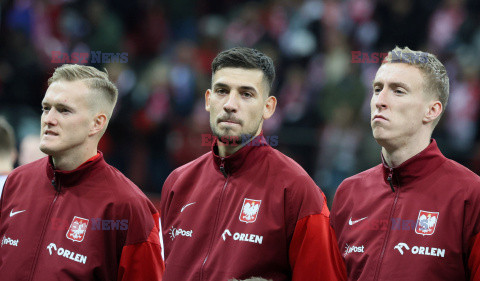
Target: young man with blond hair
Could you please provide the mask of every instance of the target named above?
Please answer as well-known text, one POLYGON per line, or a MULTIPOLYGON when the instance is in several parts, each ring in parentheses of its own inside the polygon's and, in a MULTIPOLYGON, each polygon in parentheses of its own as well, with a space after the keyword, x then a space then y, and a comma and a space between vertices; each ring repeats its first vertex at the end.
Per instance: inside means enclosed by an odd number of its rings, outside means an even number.
POLYGON ((102 153, 97 150, 98 143, 106 129, 118 96, 117 88, 108 78, 107 74, 89 66, 73 65, 64 65, 56 69, 48 82, 49 86, 42 102, 41 133, 40 149, 49 156, 17 168, 8 176, 0 204, 0 235, 2 242, 0 253, 0 275, 3 280, 162 280, 163 264, 159 231, 159 214, 140 189, 117 170, 104 161, 102 153))
POLYGON ((436 280, 480 280, 480 241, 477 236, 480 231, 480 177, 461 165, 443 156, 431 135, 446 107, 449 94, 449 81, 445 67, 434 55, 422 52, 415 52, 407 48, 401 49, 397 47, 392 51, 376 73, 371 101, 371 125, 374 137, 381 148, 381 164, 343 181, 336 192, 331 213, 331 223, 336 233, 346 264, 349 280, 407 280, 411 281, 436 280))

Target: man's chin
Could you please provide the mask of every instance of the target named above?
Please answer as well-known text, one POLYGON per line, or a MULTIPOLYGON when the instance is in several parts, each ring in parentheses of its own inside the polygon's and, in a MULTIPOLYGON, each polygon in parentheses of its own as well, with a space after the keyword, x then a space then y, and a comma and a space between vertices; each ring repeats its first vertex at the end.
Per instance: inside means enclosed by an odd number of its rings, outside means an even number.
POLYGON ((46 154, 50 156, 54 155, 55 154, 55 150, 48 146, 40 144, 39 148, 40 150, 41 151, 46 154))

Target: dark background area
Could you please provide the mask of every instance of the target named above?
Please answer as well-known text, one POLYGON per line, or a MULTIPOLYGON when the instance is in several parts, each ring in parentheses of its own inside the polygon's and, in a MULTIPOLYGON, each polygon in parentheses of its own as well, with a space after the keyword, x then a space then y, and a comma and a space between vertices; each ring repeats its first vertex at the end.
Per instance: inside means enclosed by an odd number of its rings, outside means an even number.
POLYGON ((242 1, 234 0, 196 1, 192 0, 156 1, 151 0, 135 1, 118 0, 104 1, 18 0, 0 2, 0 113, 15 127, 18 143, 29 134, 39 135, 41 108, 40 104, 47 87, 47 80, 61 63, 54 61, 53 51, 68 54, 98 52, 127 54, 127 62, 93 63, 91 56, 86 64, 106 69, 119 89, 119 100, 108 130, 100 145, 108 162, 123 172, 155 200, 159 195, 164 181, 172 170, 208 151, 210 147, 202 146, 201 135, 210 133, 207 113, 204 108, 204 92, 210 85, 210 63, 219 51, 235 46, 256 47, 274 59, 277 75, 273 92, 279 102, 275 116, 264 124, 264 135, 278 137, 278 149, 300 163, 329 197, 329 204, 339 183, 347 177, 378 164, 380 160, 380 148, 373 139, 369 124, 369 103, 372 92, 371 83, 380 63, 352 63, 352 50, 368 54, 386 52, 397 46, 435 53, 446 67, 450 78, 450 100, 445 114, 434 134, 444 154, 479 173, 480 169, 479 114, 480 84, 480 1, 422 0, 388 1, 384 0, 308 1, 242 1))

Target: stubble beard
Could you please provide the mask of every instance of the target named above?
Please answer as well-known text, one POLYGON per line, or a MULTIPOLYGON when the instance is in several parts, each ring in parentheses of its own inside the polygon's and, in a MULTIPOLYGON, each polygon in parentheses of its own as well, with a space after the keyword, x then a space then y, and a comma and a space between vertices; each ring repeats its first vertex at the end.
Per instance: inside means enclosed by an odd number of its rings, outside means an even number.
POLYGON ((215 123, 210 122, 210 126, 213 134, 219 141, 227 145, 233 145, 231 144, 238 145, 243 145, 250 141, 255 135, 257 132, 260 126, 262 120, 260 119, 254 129, 248 132, 242 132, 238 135, 233 135, 228 133, 233 130, 229 129, 224 129, 225 133, 222 134, 220 129, 216 125, 215 127, 215 123))

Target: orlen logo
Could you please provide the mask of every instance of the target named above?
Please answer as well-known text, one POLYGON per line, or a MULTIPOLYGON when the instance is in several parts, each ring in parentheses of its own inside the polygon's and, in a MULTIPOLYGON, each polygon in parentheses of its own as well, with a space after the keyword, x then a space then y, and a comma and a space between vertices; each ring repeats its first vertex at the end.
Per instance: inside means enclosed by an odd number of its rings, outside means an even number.
POLYGON ((14 240, 10 238, 9 238, 4 235, 4 237, 2 239, 1 247, 3 247, 3 245, 9 245, 13 246, 18 247, 18 244, 19 240, 17 239, 18 240, 14 240))
POLYGON ((410 251, 412 254, 419 255, 435 256, 444 258, 445 254, 445 249, 436 248, 432 247, 414 246, 410 248, 406 243, 400 242, 393 248, 397 250, 398 250, 401 255, 404 255, 405 252, 410 251))
POLYGON ((345 249, 345 251, 343 255, 345 257, 349 254, 353 252, 358 253, 364 253, 364 246, 355 246, 346 244, 345 249))
MULTIPOLYGON (((235 232, 233 235, 233 240, 237 241, 241 241, 259 244, 262 244, 263 240, 263 236, 261 236, 253 234, 241 233, 235 232)), ((232 236, 232 233, 227 229, 226 228, 222 235, 222 238, 225 242, 227 238, 227 237, 232 236)))
POLYGON ((70 260, 80 263, 85 264, 87 260, 87 256, 59 247, 58 250, 56 244, 52 243, 51 243, 46 247, 49 252, 50 255, 54 254, 52 253, 57 253, 57 255, 70 260))
POLYGON ((193 231, 193 230, 188 231, 181 229, 177 229, 172 226, 172 228, 170 230, 170 237, 172 240, 176 237, 180 235, 181 236, 188 237, 192 237, 193 231))

